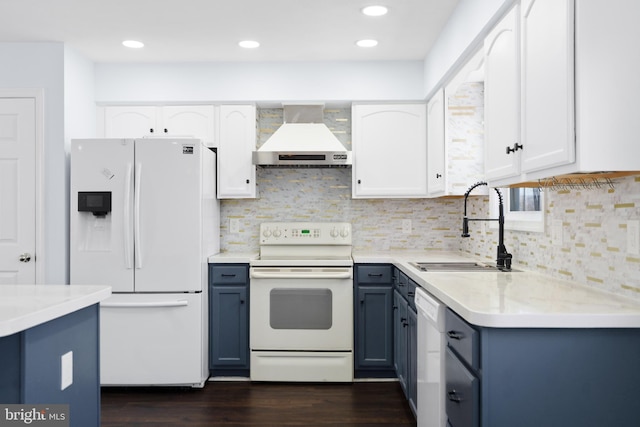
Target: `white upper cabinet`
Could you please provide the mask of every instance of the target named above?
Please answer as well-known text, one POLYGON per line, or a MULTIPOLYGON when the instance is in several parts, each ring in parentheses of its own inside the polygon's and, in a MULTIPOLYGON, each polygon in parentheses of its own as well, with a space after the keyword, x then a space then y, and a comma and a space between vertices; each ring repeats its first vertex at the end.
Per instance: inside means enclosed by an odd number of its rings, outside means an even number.
POLYGON ((194 137, 199 139, 209 146, 215 146, 215 126, 214 105, 202 105, 200 106, 165 106, 161 107, 162 120, 160 129, 162 134, 176 136, 185 136, 194 137))
POLYGON ((218 177, 217 181, 218 189, 218 198, 256 198, 256 166, 252 164, 252 153, 256 147, 256 109, 254 105, 221 105, 219 116, 219 127, 220 131, 218 153, 218 177))
POLYGON ((213 105, 201 105, 197 106, 104 106, 104 138, 134 138, 158 136, 171 136, 192 137, 200 139, 208 146, 215 146, 215 117, 213 105))
POLYGON ((352 176, 353 180, 352 193, 353 198, 406 198, 427 196, 427 149, 426 126, 426 104, 390 104, 384 105, 354 104, 352 108, 352 141, 353 157, 352 176))
POLYGON ((158 108, 155 106, 109 106, 104 108, 104 137, 109 138, 137 138, 154 134, 157 128, 158 114, 158 108))
POLYGON ((521 89, 522 127, 522 169, 524 173, 575 162, 574 101, 574 0, 523 0, 522 5, 522 33, 521 37, 522 49, 522 85, 521 89))
POLYGON ((429 101, 427 105, 427 136, 428 172, 428 195, 435 196, 443 195, 445 191, 445 167, 446 163, 445 156, 445 129, 444 106, 444 98, 443 89, 439 89, 436 93, 429 101))
POLYGON ((484 165, 486 180, 492 180, 513 177, 520 174, 520 159, 522 142, 520 136, 520 95, 519 36, 519 9, 517 4, 497 25, 487 36, 484 41, 485 91, 484 102, 485 124, 484 128, 485 154, 484 165))

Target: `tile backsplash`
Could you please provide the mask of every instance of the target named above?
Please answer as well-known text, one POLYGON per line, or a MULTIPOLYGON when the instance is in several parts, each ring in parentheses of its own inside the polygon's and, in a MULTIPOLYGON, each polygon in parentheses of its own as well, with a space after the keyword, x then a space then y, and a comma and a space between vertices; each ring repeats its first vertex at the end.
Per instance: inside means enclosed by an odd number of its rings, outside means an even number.
MULTIPOLYGON (((488 227, 474 229, 470 239, 460 238, 463 198, 419 199, 351 199, 351 169, 283 168, 257 168, 258 199, 223 200, 221 206, 221 252, 254 252, 258 250, 259 223, 270 221, 341 221, 353 223, 354 250, 363 251, 408 250, 442 250, 461 251, 481 259, 494 260, 496 251, 497 231, 488 227), (240 225, 239 233, 229 233, 229 219, 239 219, 240 225), (411 233, 403 234, 402 220, 411 220, 411 233)), ((557 277, 568 279, 640 300, 640 256, 627 253, 627 221, 640 219, 640 177, 628 177, 615 180, 615 189, 604 188, 593 190, 545 191, 545 233, 506 231, 505 244, 514 257, 514 267, 538 271, 557 277), (562 223, 562 245, 551 239, 551 224, 562 223)), ((350 147, 350 109, 335 109, 325 113, 325 121, 345 146, 350 147)), ((282 123, 282 109, 268 109, 259 112, 260 144, 282 123)), ((469 199, 469 216, 489 217, 489 196, 476 196, 469 199)))

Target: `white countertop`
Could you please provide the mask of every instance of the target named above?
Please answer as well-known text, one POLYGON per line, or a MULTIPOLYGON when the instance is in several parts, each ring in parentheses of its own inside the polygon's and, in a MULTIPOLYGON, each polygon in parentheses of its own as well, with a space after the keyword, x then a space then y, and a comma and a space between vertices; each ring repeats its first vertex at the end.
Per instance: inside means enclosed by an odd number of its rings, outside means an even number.
POLYGON ((259 254, 258 252, 225 252, 217 254, 208 257, 208 263, 242 263, 246 264, 250 263, 250 261, 258 258, 259 254))
POLYGON ((391 263, 395 265, 433 296, 452 309, 471 324, 487 327, 562 328, 640 328, 640 302, 591 287, 573 282, 554 278, 534 272, 421 272, 408 263, 413 262, 469 261, 469 257, 456 253, 426 252, 353 253, 354 263, 391 263))
POLYGON ((111 287, 98 285, 0 285, 0 337, 8 336, 25 330, 97 303, 105 299, 111 295, 111 287))

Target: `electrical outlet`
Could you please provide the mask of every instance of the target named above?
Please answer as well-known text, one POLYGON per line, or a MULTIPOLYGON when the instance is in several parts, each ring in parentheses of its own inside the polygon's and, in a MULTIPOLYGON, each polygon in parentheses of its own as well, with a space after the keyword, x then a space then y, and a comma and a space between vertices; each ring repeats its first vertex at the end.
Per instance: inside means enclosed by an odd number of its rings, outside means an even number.
POLYGON ((229 221, 229 227, 230 233, 235 234, 241 233, 240 232, 240 220, 237 218, 230 218, 229 221))
POLYGON ((60 390, 64 390, 73 384, 73 352, 69 351, 61 356, 61 386, 60 390))
POLYGON ((627 222, 627 253, 635 255, 640 255, 640 221, 636 220, 631 220, 627 222))
POLYGON ((412 230, 412 224, 410 219, 406 219, 402 220, 402 230, 403 234, 411 234, 412 230))
POLYGON ((552 244, 557 246, 561 246, 563 243, 563 225, 562 220, 553 220, 551 228, 551 234, 552 244))

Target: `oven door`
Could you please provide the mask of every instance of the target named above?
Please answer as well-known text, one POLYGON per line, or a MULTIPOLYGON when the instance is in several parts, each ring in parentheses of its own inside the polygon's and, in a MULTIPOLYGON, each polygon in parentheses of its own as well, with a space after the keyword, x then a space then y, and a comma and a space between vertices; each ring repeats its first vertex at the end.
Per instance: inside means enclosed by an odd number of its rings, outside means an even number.
POLYGON ((252 350, 335 351, 351 351, 353 347, 353 296, 352 267, 252 267, 250 285, 251 298, 250 311, 250 346, 252 350))

